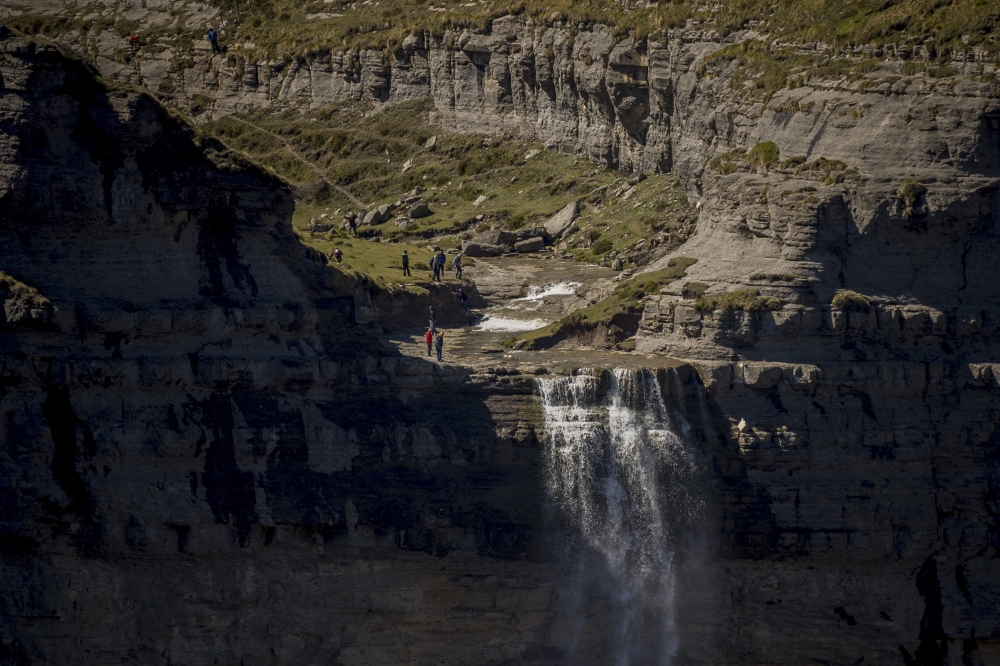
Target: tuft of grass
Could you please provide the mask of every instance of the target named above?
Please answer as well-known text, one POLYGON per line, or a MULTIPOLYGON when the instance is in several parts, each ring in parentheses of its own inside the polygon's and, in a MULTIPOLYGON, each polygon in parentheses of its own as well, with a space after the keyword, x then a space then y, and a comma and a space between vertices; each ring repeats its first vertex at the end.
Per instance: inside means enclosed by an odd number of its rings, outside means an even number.
POLYGON ((780 151, 778 147, 774 142, 769 141, 757 144, 747 152, 745 160, 752 168, 756 167, 765 172, 779 162, 780 155, 780 151))
POLYGON ((858 312, 869 312, 871 304, 867 298, 857 292, 849 290, 840 290, 834 296, 831 301, 831 306, 836 309, 858 312))
POLYGON ((927 191, 927 187, 921 182, 912 179, 902 180, 899 189, 899 195, 904 203, 904 217, 911 217, 917 212, 921 197, 925 195, 927 191))
POLYGON ((30 307, 43 308, 50 307, 52 304, 50 300, 42 295, 38 289, 19 280, 6 272, 0 271, 0 301, 11 299, 19 300, 25 303, 30 307))
POLYGON ((731 312, 738 311, 755 312, 777 310, 781 309, 784 303, 781 298, 761 296, 759 289, 743 289, 725 293, 705 295, 695 301, 693 307, 697 310, 709 312, 720 311, 731 312))

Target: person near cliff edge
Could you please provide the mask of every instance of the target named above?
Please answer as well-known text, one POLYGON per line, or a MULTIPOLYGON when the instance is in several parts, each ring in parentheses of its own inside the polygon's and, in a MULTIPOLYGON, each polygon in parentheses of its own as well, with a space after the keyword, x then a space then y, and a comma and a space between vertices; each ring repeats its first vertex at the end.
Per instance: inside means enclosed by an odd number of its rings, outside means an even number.
POLYGON ((137 34, 133 34, 128 38, 128 42, 130 47, 130 54, 135 55, 139 50, 141 46, 141 42, 140 38, 137 34))
POLYGON ((439 281, 440 277, 440 268, 438 264, 436 255, 432 255, 430 262, 431 267, 433 272, 433 281, 439 281))
POLYGON ((409 257, 406 250, 403 250, 401 257, 403 276, 411 276, 409 265, 409 257))
POLYGON ((460 251, 453 259, 452 266, 454 270, 456 275, 456 279, 462 280, 462 266, 461 262, 462 254, 460 251))
POLYGON ((438 331, 434 341, 435 348, 438 362, 442 361, 443 339, 444 338, 443 331, 438 331))
POLYGON ((432 349, 432 345, 434 341, 433 333, 431 328, 428 328, 425 334, 424 338, 427 345, 427 355, 431 357, 432 349))
POLYGON ((468 298, 466 292, 465 294, 464 289, 460 288, 457 294, 458 298, 459 298, 464 309, 468 312, 468 307, 467 302, 468 298))
POLYGON ((207 34, 207 38, 211 45, 213 54, 221 53, 222 52, 218 44, 218 34, 214 27, 210 27, 207 34))
POLYGON ((436 258, 438 263, 439 270, 439 274, 442 278, 446 267, 447 262, 447 258, 443 251, 439 251, 436 258))
POLYGON ((329 258, 337 260, 338 265, 342 260, 343 254, 339 247, 334 247, 329 256, 329 258))

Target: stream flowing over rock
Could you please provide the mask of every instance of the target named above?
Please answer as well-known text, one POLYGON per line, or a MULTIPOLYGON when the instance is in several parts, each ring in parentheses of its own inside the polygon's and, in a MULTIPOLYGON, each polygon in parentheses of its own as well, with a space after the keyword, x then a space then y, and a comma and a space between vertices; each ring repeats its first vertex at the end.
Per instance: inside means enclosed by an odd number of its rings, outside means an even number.
POLYGON ((618 666, 633 664, 671 664, 678 649, 677 621, 674 597, 680 557, 705 557, 697 548, 703 540, 705 509, 698 476, 699 454, 691 445, 677 371, 617 370, 537 380, 538 392, 544 412, 546 433, 546 487, 559 525, 557 551, 573 569, 568 575, 577 588, 576 631, 580 634, 601 631, 588 616, 583 599, 595 590, 609 599, 611 614, 607 631, 612 662, 618 666))

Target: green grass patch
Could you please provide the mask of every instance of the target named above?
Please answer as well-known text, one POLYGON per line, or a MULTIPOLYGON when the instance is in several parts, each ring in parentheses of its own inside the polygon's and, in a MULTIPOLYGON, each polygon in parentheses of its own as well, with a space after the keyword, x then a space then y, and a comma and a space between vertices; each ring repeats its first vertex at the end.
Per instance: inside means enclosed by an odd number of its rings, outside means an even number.
POLYGON ((916 213, 921 198, 927 193, 927 187, 922 183, 913 179, 908 179, 901 182, 899 189, 899 195, 904 203, 904 216, 911 217, 916 213))
POLYGON ((784 306, 782 299, 775 297, 761 296, 759 289, 742 289, 724 293, 705 295, 695 301, 693 306, 696 310, 708 312, 722 311, 727 312, 741 311, 756 312, 778 310, 784 306))
POLYGON ((831 305, 834 309, 838 309, 846 311, 863 312, 868 312, 871 307, 870 301, 864 296, 854 291, 848 290, 839 290, 832 299, 831 305))
POLYGON ((9 299, 13 299, 24 302, 30 307, 42 308, 51 306, 51 302, 48 298, 44 297, 38 289, 19 280, 6 272, 0 271, 0 301, 9 299))

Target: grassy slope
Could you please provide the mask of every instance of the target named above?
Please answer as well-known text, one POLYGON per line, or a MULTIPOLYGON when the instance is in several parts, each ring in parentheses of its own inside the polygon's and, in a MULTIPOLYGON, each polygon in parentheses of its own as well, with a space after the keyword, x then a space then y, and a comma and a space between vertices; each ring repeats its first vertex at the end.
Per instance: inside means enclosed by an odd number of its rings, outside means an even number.
POLYGON ((325 186, 319 176, 303 160, 317 166, 330 183, 344 188, 370 208, 394 201, 418 185, 427 189, 423 196, 434 212, 404 232, 392 221, 373 227, 360 227, 361 235, 395 241, 391 244, 347 240, 345 264, 390 285, 403 282, 397 259, 404 246, 416 261, 426 261, 428 242, 446 247, 457 245, 459 234, 494 228, 510 230, 538 225, 574 199, 584 202, 577 224, 581 231, 569 237, 569 251, 583 261, 605 261, 617 252, 627 261, 640 241, 646 244, 656 232, 674 243, 664 242, 663 248, 678 246, 690 231, 694 215, 675 176, 655 175, 642 182, 628 201, 613 193, 628 189, 621 173, 596 167, 585 160, 543 151, 526 161, 526 152, 539 146, 514 134, 493 138, 476 135, 445 134, 429 124, 430 99, 388 107, 368 117, 351 108, 333 105, 305 112, 291 110, 274 115, 261 110, 242 118, 224 118, 200 126, 200 131, 251 157, 294 184, 302 195, 292 222, 304 241, 327 253, 345 232, 309 234, 308 221, 325 213, 338 225, 344 212, 358 209, 342 192, 325 186), (429 137, 438 136, 435 151, 423 150, 429 137), (287 141, 299 158, 292 155, 269 131, 287 141), (411 159, 414 166, 404 174, 402 165, 411 159), (481 195, 487 199, 477 207, 473 204, 481 195), (593 190, 608 186, 596 196, 593 190))

